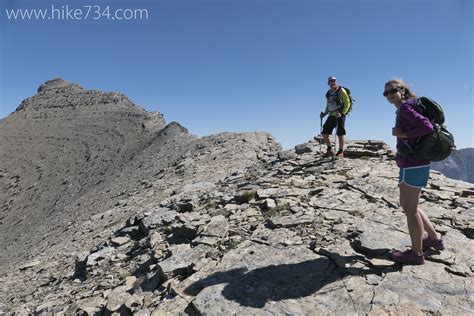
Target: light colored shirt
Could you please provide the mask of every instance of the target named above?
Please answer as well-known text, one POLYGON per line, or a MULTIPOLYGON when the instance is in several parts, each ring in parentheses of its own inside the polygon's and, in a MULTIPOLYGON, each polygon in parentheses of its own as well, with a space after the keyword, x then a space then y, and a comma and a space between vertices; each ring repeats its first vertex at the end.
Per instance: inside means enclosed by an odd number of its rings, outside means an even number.
POLYGON ((326 109, 324 114, 328 114, 328 112, 330 116, 335 116, 339 112, 346 116, 350 108, 350 100, 349 96, 344 88, 340 87, 335 91, 329 90, 329 95, 327 99, 326 109), (339 97, 343 104, 338 103, 339 97))

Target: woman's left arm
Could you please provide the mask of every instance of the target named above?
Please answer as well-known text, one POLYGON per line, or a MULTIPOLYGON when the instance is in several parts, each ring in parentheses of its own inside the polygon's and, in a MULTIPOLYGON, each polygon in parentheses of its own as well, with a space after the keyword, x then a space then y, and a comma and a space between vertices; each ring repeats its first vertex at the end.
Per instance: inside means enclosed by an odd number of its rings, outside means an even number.
POLYGON ((411 106, 405 106, 400 110, 400 115, 403 121, 410 122, 410 125, 414 127, 409 130, 404 131, 408 138, 415 138, 430 134, 435 130, 432 124, 429 119, 419 113, 411 106))

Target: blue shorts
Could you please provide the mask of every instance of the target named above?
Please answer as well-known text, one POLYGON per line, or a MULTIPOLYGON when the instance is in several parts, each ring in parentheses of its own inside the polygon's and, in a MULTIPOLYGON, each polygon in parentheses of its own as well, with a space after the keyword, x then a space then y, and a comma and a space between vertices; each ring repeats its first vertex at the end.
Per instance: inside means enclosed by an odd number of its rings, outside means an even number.
POLYGON ((422 165, 424 166, 419 166, 403 168, 400 168, 399 179, 399 184, 404 183, 409 186, 419 188, 425 187, 428 182, 430 169, 430 165, 422 165))

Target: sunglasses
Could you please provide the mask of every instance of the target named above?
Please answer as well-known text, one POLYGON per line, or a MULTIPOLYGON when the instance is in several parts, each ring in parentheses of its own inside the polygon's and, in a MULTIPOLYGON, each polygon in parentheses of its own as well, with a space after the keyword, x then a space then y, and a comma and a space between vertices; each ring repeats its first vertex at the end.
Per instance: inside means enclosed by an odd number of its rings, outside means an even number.
POLYGON ((387 94, 394 94, 400 91, 402 89, 397 88, 393 88, 389 90, 383 92, 383 96, 386 97, 389 95, 387 94))

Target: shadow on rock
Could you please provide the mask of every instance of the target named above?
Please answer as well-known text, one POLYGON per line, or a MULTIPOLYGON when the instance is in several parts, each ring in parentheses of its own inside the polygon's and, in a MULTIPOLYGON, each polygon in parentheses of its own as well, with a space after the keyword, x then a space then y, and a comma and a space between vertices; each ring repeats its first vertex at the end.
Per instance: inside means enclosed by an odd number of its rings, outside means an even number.
MULTIPOLYGON (((343 284, 325 287, 340 280, 344 275, 336 266, 331 258, 324 257, 293 264, 272 265, 255 269, 250 271, 245 268, 238 268, 223 272, 218 272, 211 275, 190 285, 184 292, 189 295, 195 296, 202 291, 217 284, 228 283, 223 289, 222 294, 226 299, 235 301, 242 305, 258 308, 262 308, 268 301, 277 301, 289 299, 296 299, 309 296, 313 294, 336 290, 344 286, 343 284)), ((347 262, 360 260, 360 256, 348 256, 344 257, 337 255, 347 262)))

